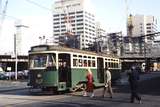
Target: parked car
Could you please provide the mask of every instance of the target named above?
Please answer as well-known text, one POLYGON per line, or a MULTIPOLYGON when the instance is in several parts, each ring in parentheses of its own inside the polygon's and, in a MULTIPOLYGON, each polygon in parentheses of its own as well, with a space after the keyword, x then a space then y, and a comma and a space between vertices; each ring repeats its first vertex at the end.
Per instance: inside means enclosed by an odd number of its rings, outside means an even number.
POLYGON ((5 72, 6 79, 14 79, 15 77, 15 73, 13 72, 5 72))
POLYGON ((7 78, 4 73, 1 72, 0 75, 0 80, 6 80, 7 78))

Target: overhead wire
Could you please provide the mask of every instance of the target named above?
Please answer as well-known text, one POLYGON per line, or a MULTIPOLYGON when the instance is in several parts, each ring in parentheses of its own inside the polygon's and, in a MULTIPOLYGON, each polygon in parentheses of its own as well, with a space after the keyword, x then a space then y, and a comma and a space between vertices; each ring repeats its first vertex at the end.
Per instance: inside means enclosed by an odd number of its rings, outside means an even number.
POLYGON ((36 6, 37 6, 42 9, 46 10, 56 13, 58 13, 52 9, 46 7, 32 0, 24 0, 27 2, 36 6))
POLYGON ((31 0, 24 0, 27 1, 29 3, 30 3, 39 7, 46 10, 52 11, 52 10, 46 7, 41 5, 38 3, 31 0))
MULTIPOLYGON (((21 20, 13 16, 7 15, 5 14, 6 17, 17 20, 21 20)), ((3 15, 3 13, 0 13, 0 15, 3 15)))
MULTIPOLYGON (((41 4, 38 3, 33 1, 34 0, 24 0, 27 1, 29 3, 39 7, 40 8, 48 11, 55 12, 53 10, 41 5, 41 4)), ((13 19, 19 20, 19 19, 13 16, 7 15, 5 13, 5 16, 13 19)), ((1 17, 3 14, 4 13, 0 13, 1 17)))

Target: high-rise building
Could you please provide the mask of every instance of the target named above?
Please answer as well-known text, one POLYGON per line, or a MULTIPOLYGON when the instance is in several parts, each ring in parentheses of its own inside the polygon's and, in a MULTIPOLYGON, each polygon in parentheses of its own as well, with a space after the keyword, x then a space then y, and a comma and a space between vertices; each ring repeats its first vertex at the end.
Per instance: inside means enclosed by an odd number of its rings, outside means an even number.
POLYGON ((134 37, 148 34, 155 33, 157 30, 157 18, 156 20, 154 16, 150 16, 138 15, 134 15, 136 16, 131 16, 130 20, 127 20, 132 22, 132 28, 133 26, 132 31, 132 35, 130 36, 134 37))
POLYGON ((66 15, 67 15, 69 22, 71 26, 70 27, 72 31, 74 34, 75 35, 80 37, 80 48, 88 48, 88 46, 94 43, 96 37, 96 33, 95 31, 96 27, 95 22, 95 16, 92 7, 89 2, 89 0, 59 0, 54 3, 53 21, 53 36, 54 42, 57 46, 60 42, 60 37, 64 37, 66 34, 67 30, 66 19, 66 15))

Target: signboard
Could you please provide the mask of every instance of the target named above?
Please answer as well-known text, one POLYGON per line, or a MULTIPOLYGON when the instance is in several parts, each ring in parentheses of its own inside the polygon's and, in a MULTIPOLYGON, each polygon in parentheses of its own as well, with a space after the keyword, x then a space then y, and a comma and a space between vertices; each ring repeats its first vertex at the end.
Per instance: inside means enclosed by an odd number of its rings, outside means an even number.
POLYGON ((48 48, 48 46, 34 46, 36 47, 32 47, 31 50, 34 51, 46 51, 48 48))

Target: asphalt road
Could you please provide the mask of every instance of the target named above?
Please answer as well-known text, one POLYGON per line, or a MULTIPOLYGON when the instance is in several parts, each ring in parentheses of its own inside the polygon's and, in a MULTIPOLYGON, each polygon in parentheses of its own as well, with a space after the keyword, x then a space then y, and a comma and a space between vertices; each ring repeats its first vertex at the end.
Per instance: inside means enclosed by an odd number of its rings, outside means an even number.
POLYGON ((21 90, 17 90, 6 92, 0 93, 0 107, 107 107, 105 106, 114 107, 160 107, 160 87, 159 83, 160 81, 160 77, 157 77, 155 78, 144 81, 141 81, 139 85, 141 85, 140 86, 139 90, 142 97, 142 104, 138 104, 138 102, 132 103, 129 102, 130 95, 129 88, 127 85, 113 86, 114 94, 113 99, 111 99, 106 95, 105 99, 101 97, 102 92, 102 88, 96 89, 95 92, 95 98, 85 97, 82 96, 82 92, 70 93, 63 94, 57 95, 49 95, 45 93, 39 93, 33 94, 29 93, 27 89, 21 90))

